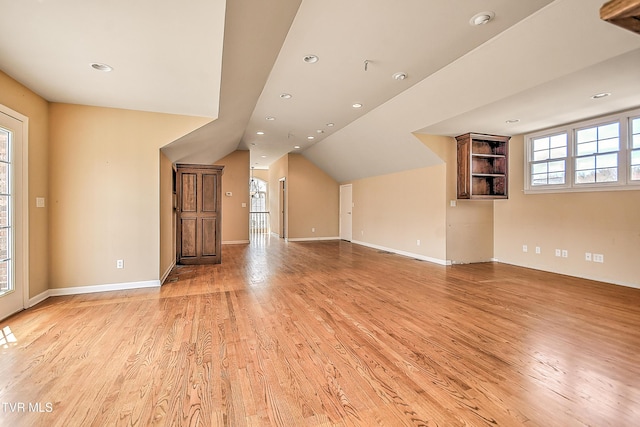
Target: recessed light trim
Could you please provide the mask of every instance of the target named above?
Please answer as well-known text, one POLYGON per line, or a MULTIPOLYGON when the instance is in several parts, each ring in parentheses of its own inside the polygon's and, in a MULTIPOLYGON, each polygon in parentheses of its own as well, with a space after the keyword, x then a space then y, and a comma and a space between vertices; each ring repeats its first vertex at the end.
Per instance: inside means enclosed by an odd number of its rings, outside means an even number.
POLYGON ((292 97, 292 95, 288 93, 282 93, 281 95, 280 93, 280 98, 285 99, 291 99, 292 97))
POLYGON ((607 97, 611 95, 611 93, 609 92, 601 92, 603 93, 598 93, 591 96, 591 99, 599 99, 607 97))
POLYGON ((484 11, 486 12, 482 12, 478 13, 472 17, 469 21, 470 25, 477 26, 483 25, 488 23, 489 22, 494 19, 495 15, 495 13, 490 11, 484 11))
POLYGON ((505 121, 505 123, 510 124, 512 124, 520 122, 520 119, 509 119, 505 121))
POLYGON ((265 118, 268 121, 274 121, 276 120, 275 117, 271 116, 269 116, 265 118))
POLYGON ((309 140, 312 140, 316 138, 313 136, 307 136, 308 141, 309 140))
POLYGON ((319 129, 315 131, 319 134, 323 134, 325 131, 321 129, 319 129))
POLYGON ((333 127, 336 125, 333 123, 327 123, 326 126, 329 127, 333 127))
POLYGON ((266 133, 263 131, 257 131, 256 134, 259 135, 263 135, 266 133))
POLYGON ((295 144, 294 149, 299 149, 302 147, 298 145, 296 145, 295 144))
POLYGON ((363 104, 359 103, 355 103, 351 106, 354 108, 359 109, 357 108, 362 108, 363 106, 363 104))
POLYGON ((399 81, 404 80, 408 77, 407 73, 403 72, 398 72, 394 74, 393 73, 392 77, 394 80, 398 80, 399 81))
POLYGON ((303 61, 306 63, 310 63, 310 64, 318 62, 319 58, 317 55, 309 54, 311 55, 306 55, 303 57, 303 61))
POLYGON ((111 72, 113 69, 114 68, 109 65, 104 63, 92 63, 91 66, 94 70, 105 72, 111 72))

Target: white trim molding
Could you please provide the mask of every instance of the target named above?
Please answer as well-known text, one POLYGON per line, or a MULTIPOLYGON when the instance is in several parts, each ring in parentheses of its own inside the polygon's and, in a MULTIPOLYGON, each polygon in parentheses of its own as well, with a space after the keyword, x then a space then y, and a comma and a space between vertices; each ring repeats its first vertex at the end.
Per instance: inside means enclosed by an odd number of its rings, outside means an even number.
POLYGON ((164 273, 160 279, 160 284, 163 285, 169 275, 176 265, 176 261, 174 259, 173 261, 166 271, 164 273))
POLYGON ((323 241, 340 240, 340 238, 338 237, 304 237, 300 238, 287 238, 286 241, 291 242, 295 242, 314 241, 323 241))
POLYGON ((223 245, 227 245, 244 244, 248 244, 251 242, 248 240, 234 240, 232 241, 223 241, 221 242, 223 245))
POLYGON ((365 242, 354 240, 353 239, 352 243, 360 245, 379 250, 382 250, 400 255, 424 261, 431 262, 436 264, 448 266, 453 264, 450 260, 439 259, 423 255, 400 250, 386 247, 365 242))

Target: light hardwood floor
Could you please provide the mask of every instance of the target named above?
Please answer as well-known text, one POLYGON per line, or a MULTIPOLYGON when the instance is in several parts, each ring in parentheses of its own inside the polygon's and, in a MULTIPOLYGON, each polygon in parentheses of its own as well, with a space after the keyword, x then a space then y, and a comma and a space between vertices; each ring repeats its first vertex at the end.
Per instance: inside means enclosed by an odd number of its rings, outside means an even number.
POLYGON ((177 267, 162 288, 53 298, 0 323, 6 335, 11 331, 16 341, 0 347, 0 426, 27 426, 373 426, 631 426, 640 425, 640 290, 492 263, 444 267, 343 242, 287 243, 274 239, 251 245, 224 246, 222 265, 177 267))

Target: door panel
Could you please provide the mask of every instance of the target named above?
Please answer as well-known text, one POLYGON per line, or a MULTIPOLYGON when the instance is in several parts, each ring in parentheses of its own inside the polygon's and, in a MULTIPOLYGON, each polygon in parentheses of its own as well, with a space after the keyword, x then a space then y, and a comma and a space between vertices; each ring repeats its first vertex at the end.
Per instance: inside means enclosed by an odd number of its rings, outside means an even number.
POLYGON ((178 226, 176 231, 177 251, 177 263, 182 264, 208 264, 221 262, 221 235, 220 231, 221 223, 221 185, 222 167, 206 165, 176 165, 176 186, 178 202, 177 206, 178 226))
POLYGON ((340 187, 340 238, 343 240, 352 241, 352 209, 353 205, 352 198, 352 184, 347 184, 340 187))

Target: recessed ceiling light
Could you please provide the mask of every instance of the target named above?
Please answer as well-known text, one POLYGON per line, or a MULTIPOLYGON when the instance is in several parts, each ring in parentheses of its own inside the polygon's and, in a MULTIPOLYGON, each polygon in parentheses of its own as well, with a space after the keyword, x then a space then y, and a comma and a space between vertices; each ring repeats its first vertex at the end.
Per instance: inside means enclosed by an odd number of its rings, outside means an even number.
POLYGON ((267 158, 267 156, 266 155, 262 155, 261 158, 267 158))
POLYGON ((256 134, 259 135, 263 135, 266 133, 263 131, 257 131, 256 134))
POLYGON ((271 116, 269 116, 265 118, 267 119, 265 120, 270 121, 275 121, 275 117, 271 116))
POLYGON ((104 72, 109 72, 113 70, 113 68, 107 64, 101 63, 92 63, 91 66, 93 69, 104 72))
POLYGON ((604 93, 599 93, 592 96, 591 95, 591 99, 599 99, 607 97, 611 95, 611 93, 607 92, 602 92, 604 93))
POLYGON ((355 103, 351 106, 354 108, 360 108, 364 105, 360 103, 355 103))
POLYGON ((407 78, 407 73, 403 72, 398 72, 394 74, 393 73, 392 78, 395 80, 403 80, 407 78))
POLYGON ((283 93, 279 96, 284 99, 288 99, 292 98, 292 95, 287 93, 283 93))
POLYGON ((252 146, 256 146, 256 144, 254 143, 249 144, 252 146))
POLYGON ((486 11, 488 12, 481 12, 473 16, 469 21, 470 25, 476 26, 483 25, 491 21, 495 16, 494 12, 486 11))
POLYGON ((520 122, 520 119, 509 119, 505 121, 505 123, 510 124, 516 123, 520 122))
POLYGON ((334 123, 327 123, 326 126, 329 127, 333 127, 334 125, 334 123))
POLYGON ((293 147, 295 148, 293 149, 299 149, 302 147, 298 145, 297 145, 293 147))
POLYGON ((315 131, 319 134, 325 133, 324 132, 324 130, 320 129, 319 129, 315 131))
POLYGON ((309 140, 312 140, 316 138, 313 136, 307 136, 308 141, 309 140))
POLYGON ((314 63, 318 62, 319 59, 318 56, 314 55, 307 55, 302 59, 307 63, 314 63))

